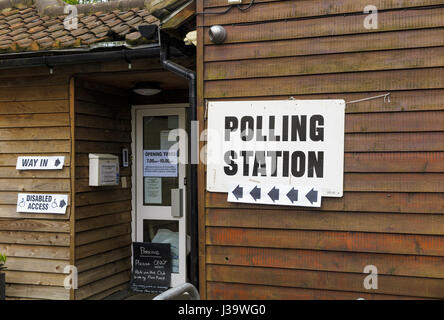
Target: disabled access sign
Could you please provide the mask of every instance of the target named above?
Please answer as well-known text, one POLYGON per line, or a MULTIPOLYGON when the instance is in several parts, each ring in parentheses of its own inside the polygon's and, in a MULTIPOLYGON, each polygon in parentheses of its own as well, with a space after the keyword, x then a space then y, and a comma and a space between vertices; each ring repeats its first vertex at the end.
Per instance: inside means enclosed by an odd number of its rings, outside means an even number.
POLYGON ((68 205, 68 195, 58 194, 37 194, 19 193, 17 201, 17 212, 24 213, 31 213, 64 214, 66 213, 66 209, 68 205))

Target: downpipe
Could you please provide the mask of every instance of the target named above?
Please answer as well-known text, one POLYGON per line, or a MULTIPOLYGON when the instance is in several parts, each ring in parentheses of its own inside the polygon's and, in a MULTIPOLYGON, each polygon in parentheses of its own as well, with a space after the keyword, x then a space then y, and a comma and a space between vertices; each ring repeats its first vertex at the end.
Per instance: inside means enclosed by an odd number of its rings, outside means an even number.
MULTIPOLYGON (((194 286, 198 287, 198 227, 197 186, 197 153, 198 147, 193 151, 193 142, 191 142, 190 155, 190 180, 191 216, 191 231, 190 270, 190 281, 194 286), (193 159, 193 154, 196 153, 196 159, 193 159)), ((197 122, 197 89, 196 73, 193 71, 170 60, 170 47, 169 36, 159 31, 160 53, 160 61, 165 69, 174 73, 175 74, 188 80, 189 84, 189 103, 190 107, 189 120, 197 122)), ((196 141, 198 141, 194 135, 193 128, 192 129, 191 139, 196 141)), ((200 133, 196 132, 194 133, 197 135, 200 133)))

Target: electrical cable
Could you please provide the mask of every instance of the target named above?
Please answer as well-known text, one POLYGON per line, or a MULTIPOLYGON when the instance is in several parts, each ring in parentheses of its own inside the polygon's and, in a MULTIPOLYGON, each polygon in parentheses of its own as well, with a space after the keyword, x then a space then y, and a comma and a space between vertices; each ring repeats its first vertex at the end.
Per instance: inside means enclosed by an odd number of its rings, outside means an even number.
POLYGON ((196 15, 201 15, 214 14, 216 15, 228 13, 233 7, 237 7, 238 9, 242 11, 246 11, 252 7, 255 2, 255 0, 251 0, 251 1, 246 7, 242 8, 241 5, 233 5, 229 6, 226 10, 222 11, 210 12, 197 12, 196 15))

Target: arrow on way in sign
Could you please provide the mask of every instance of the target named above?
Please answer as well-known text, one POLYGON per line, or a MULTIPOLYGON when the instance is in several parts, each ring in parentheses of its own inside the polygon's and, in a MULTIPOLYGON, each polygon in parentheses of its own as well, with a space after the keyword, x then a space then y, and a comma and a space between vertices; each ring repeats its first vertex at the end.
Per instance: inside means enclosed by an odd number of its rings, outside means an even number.
POLYGON ((57 158, 55 162, 55 167, 58 167, 60 164, 61 163, 59 159, 57 158))
POLYGON ((243 196, 243 188, 238 185, 233 191, 234 192, 232 192, 234 196, 235 196, 237 200, 241 199, 243 196))
POLYGON ((295 190, 293 187, 287 194, 287 196, 292 203, 295 203, 293 202, 298 201, 298 190, 295 190))
POLYGON ((315 202, 317 202, 318 196, 318 191, 315 191, 313 187, 306 195, 306 197, 310 202, 312 204, 315 202))
POLYGON ((64 200, 61 200, 60 203, 60 208, 63 208, 66 204, 64 200))
POLYGON ((274 186, 273 189, 268 193, 269 197, 273 200, 274 203, 276 201, 274 200, 279 200, 279 189, 276 189, 274 186))
POLYGON ((250 194, 253 198, 256 201, 261 198, 261 189, 256 186, 251 190, 250 194))

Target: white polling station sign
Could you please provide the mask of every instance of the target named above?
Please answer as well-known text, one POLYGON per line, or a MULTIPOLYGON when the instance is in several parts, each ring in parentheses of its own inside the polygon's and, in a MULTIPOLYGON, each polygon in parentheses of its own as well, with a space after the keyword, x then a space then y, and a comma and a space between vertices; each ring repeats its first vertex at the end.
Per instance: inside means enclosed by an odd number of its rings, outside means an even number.
POLYGON ((65 157, 63 156, 20 156, 17 158, 16 169, 19 170, 58 170, 63 169, 65 157))
POLYGON ((341 197, 343 193, 344 126, 345 108, 345 100, 282 100, 278 101, 223 101, 209 102, 208 108, 207 157, 207 190, 211 192, 230 192, 233 184, 262 184, 314 189, 319 191, 320 196, 341 197))
POLYGON ((17 212, 24 213, 35 213, 58 214, 65 214, 68 203, 68 195, 58 194, 37 194, 19 193, 17 201, 17 212))

